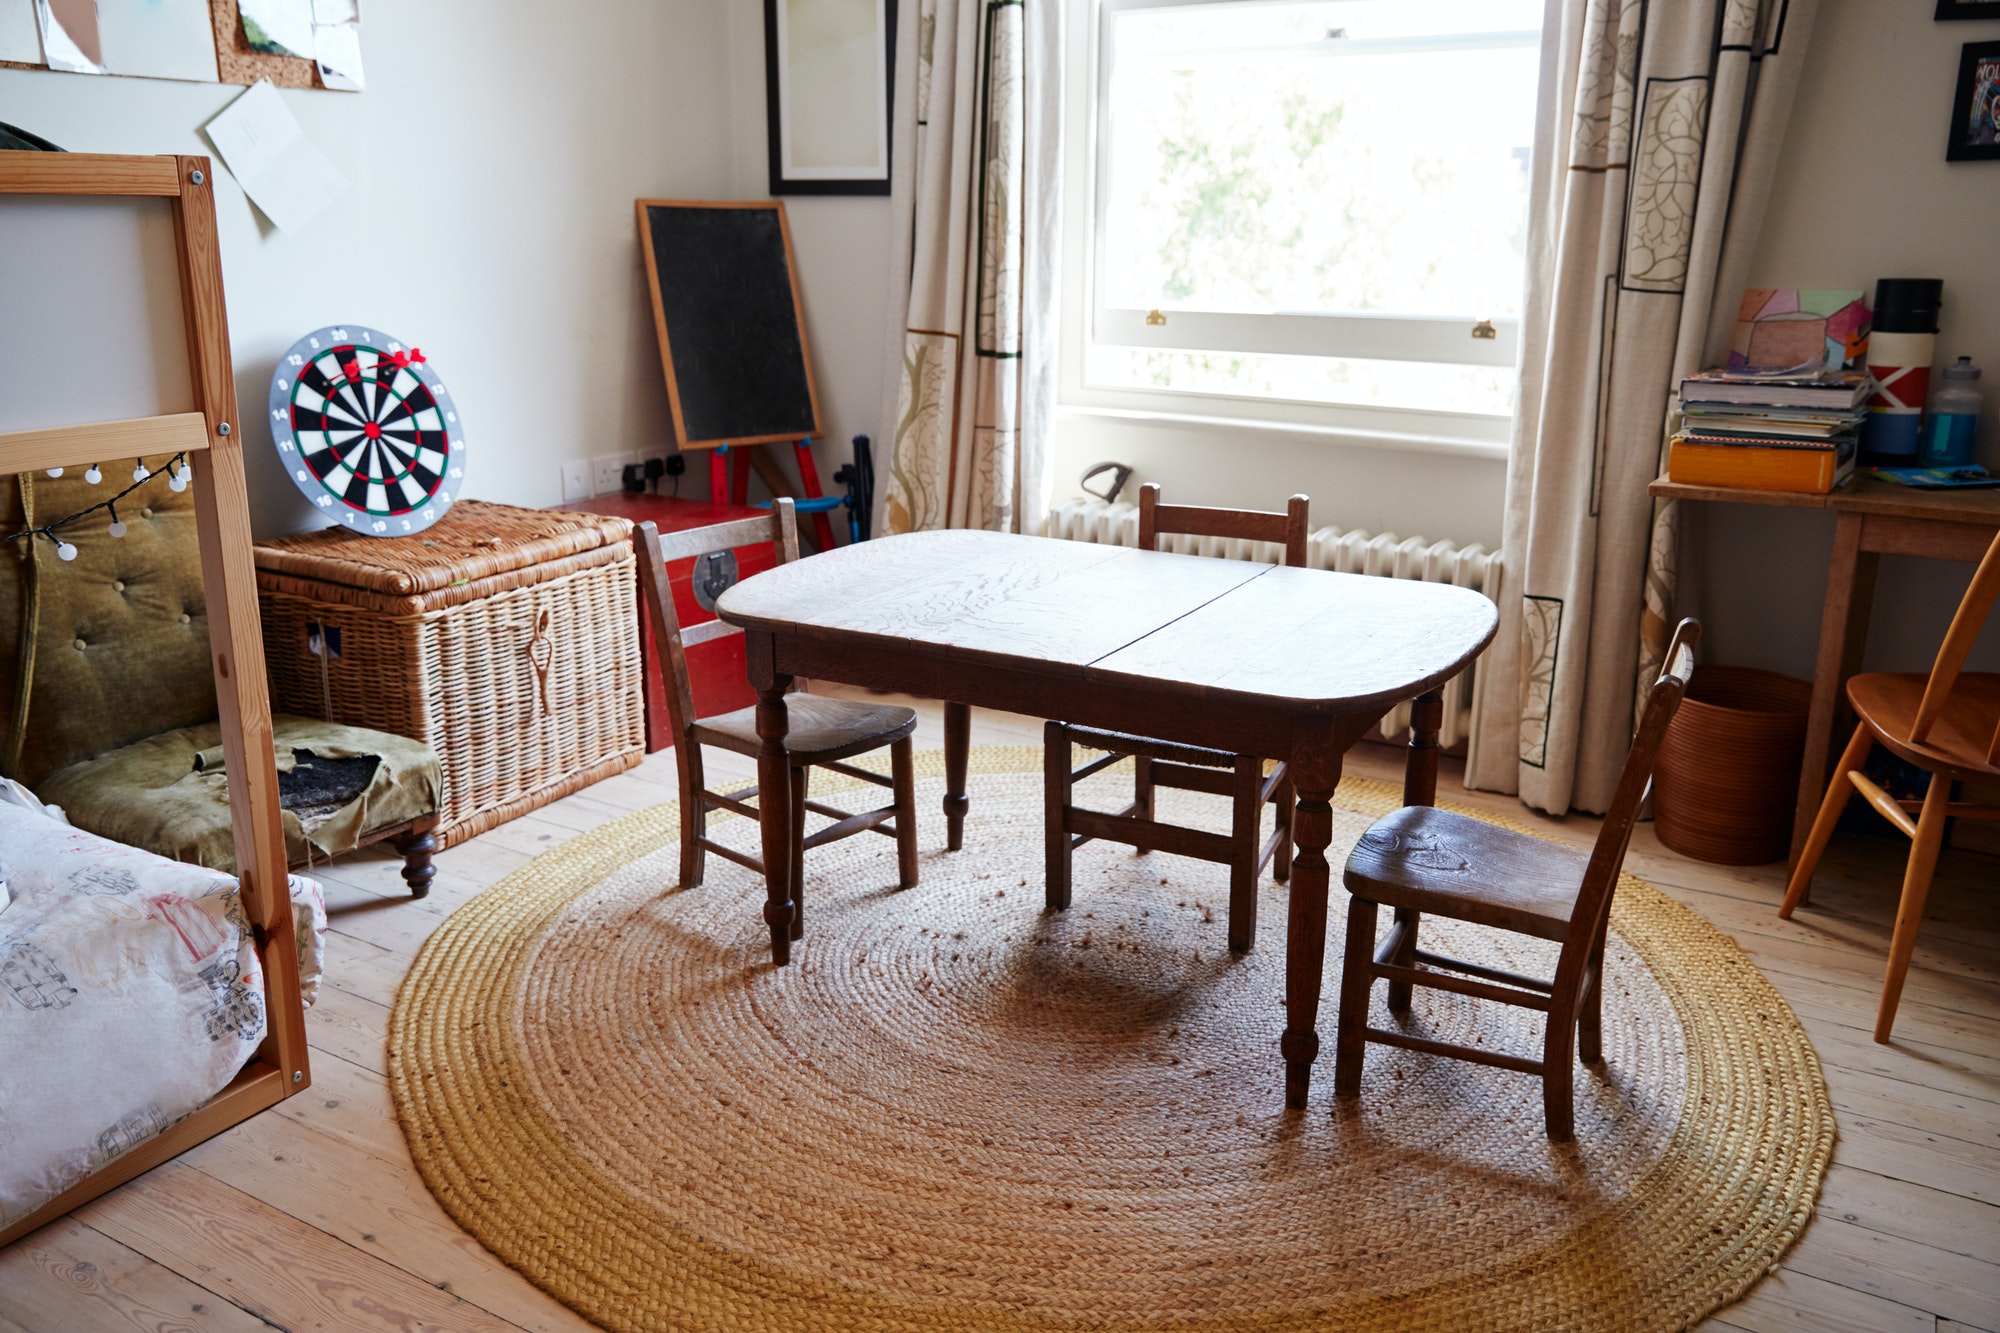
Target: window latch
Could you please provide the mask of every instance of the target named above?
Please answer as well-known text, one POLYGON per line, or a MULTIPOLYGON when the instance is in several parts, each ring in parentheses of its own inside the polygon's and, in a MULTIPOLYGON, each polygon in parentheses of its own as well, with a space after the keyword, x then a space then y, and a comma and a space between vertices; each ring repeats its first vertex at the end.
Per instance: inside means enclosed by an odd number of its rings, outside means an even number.
POLYGON ((1497 330, 1491 319, 1480 319, 1471 328, 1471 337, 1475 339, 1490 340, 1497 339, 1497 330))
POLYGON ((1158 327, 1167 325, 1167 318, 1159 308, 1150 309, 1145 318, 1145 324, 1150 327, 1158 327))

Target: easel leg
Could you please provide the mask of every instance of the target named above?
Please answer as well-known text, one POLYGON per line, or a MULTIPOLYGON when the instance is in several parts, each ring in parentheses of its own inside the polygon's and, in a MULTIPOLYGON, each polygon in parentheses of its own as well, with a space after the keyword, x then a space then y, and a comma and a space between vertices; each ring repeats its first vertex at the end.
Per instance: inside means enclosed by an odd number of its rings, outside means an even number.
POLYGON ((728 446, 721 446, 710 451, 710 503, 719 506, 726 505, 728 501, 728 473, 727 468, 730 450, 728 446))
MULTIPOLYGON (((823 497, 823 490, 813 457, 809 440, 795 441, 795 455, 805 497, 815 499, 823 497)), ((813 513, 814 535, 822 552, 834 549, 834 538, 832 526, 825 513, 813 513)))
POLYGON ((734 455, 731 482, 731 502, 739 507, 748 504, 748 480, 752 456, 752 452, 757 446, 752 445, 739 448, 732 451, 734 455))

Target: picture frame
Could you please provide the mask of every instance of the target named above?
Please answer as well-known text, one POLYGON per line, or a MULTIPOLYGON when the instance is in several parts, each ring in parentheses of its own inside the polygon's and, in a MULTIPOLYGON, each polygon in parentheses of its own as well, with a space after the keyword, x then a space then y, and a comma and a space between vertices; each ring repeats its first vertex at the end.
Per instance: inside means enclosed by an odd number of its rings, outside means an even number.
POLYGON ((815 195, 886 196, 890 191, 893 87, 898 0, 764 0, 769 188, 771 195, 815 195))
POLYGON ((1964 44, 1955 89, 1946 156, 1948 161, 2000 161, 2000 40, 1964 44))
POLYGON ((2000 20, 2000 0, 1938 0, 1933 21, 1957 21, 2000 20))

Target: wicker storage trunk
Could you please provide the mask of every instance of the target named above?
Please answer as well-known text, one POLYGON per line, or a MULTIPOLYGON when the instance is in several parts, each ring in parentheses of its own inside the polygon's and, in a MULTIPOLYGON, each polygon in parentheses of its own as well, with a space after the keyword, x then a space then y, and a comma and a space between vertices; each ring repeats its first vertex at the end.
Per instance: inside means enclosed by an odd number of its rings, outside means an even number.
POLYGON ((275 709, 388 731, 426 741, 439 753, 444 775, 439 839, 447 847, 638 763, 643 756, 642 684, 631 526, 625 519, 524 509, 468 500, 420 536, 378 540, 330 528, 256 545, 264 639, 275 709))

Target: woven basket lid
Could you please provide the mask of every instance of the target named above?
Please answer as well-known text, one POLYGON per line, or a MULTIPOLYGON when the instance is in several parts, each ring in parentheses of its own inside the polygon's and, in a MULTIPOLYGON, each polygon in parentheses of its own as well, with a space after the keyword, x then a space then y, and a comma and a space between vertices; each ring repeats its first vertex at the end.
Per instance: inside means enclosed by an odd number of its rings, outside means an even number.
POLYGON ((625 519, 584 513, 529 509, 466 499, 424 533, 394 538, 373 538, 342 528, 327 528, 256 543, 254 560, 260 570, 398 596, 421 594, 501 574, 629 540, 633 525, 625 519))

